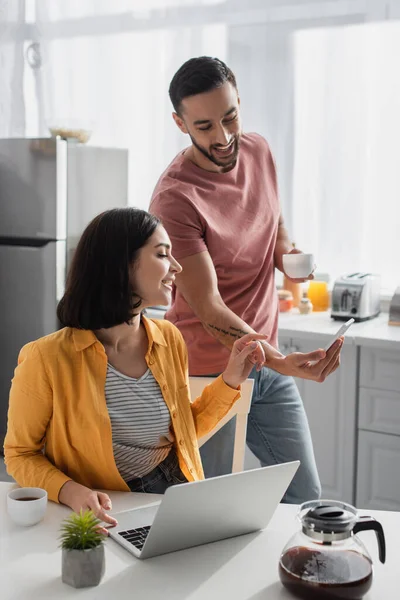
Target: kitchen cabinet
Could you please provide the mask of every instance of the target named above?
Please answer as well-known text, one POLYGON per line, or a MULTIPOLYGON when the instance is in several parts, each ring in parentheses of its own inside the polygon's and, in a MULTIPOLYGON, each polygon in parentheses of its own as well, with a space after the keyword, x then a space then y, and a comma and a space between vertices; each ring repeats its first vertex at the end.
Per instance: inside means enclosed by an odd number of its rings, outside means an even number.
POLYGON ((363 509, 400 510, 400 436, 360 430, 358 442, 358 460, 356 506, 363 509))
POLYGON ((359 398, 357 485, 356 502, 359 507, 369 509, 400 510, 400 351, 370 347, 361 347, 360 356, 360 383, 359 398))
MULTIPOLYGON (((348 343, 343 346, 340 369, 322 384, 300 379, 296 380, 308 416, 322 488, 322 497, 340 499, 355 504, 358 508, 385 510, 400 510, 400 350, 348 343)), ((287 336, 280 334, 280 345, 282 352, 286 354, 294 351, 307 352, 325 344, 321 339, 316 343, 296 335, 287 336)))
POLYGON ((359 429, 370 431, 396 435, 400 436, 400 392, 396 392, 363 388, 361 386, 359 396, 359 429))
POLYGON ((360 383, 361 387, 393 391, 400 391, 400 350, 399 352, 377 348, 373 348, 361 347, 360 374, 360 383))
MULTIPOLYGON (((341 357, 341 365, 339 369, 322 383, 315 382, 296 378, 296 382, 303 400, 309 423, 314 446, 314 450, 322 487, 322 497, 342 500, 353 503, 354 497, 356 430, 357 367, 357 347, 350 343, 343 346, 341 357)), ((326 344, 331 337, 326 335, 326 340, 321 339, 317 342, 294 336, 290 337, 280 334, 280 349, 285 354, 293 352, 309 352, 326 344)))

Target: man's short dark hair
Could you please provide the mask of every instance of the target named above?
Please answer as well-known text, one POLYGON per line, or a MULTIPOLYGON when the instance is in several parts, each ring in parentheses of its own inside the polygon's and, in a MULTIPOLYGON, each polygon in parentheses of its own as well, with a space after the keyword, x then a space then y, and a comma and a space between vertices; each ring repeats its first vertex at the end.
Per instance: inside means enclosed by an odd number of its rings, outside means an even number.
POLYGON ((135 310, 141 305, 141 299, 132 288, 129 276, 140 250, 146 243, 160 223, 159 219, 143 210, 129 207, 105 211, 93 219, 82 234, 75 252, 68 276, 64 295, 58 304, 57 315, 60 322, 64 326, 93 330, 112 327, 129 321, 135 314, 135 310))
POLYGON ((203 57, 193 58, 184 63, 175 74, 170 84, 169 91, 170 98, 176 113, 180 115, 182 100, 187 97, 211 91, 229 82, 237 89, 236 79, 233 73, 224 62, 216 58, 204 56, 203 57))

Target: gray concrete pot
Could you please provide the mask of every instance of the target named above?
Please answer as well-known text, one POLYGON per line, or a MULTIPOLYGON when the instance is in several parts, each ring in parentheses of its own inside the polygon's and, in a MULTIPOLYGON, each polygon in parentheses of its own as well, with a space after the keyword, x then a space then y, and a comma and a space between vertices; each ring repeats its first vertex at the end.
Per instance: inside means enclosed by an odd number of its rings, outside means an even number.
POLYGON ((62 549, 62 581, 67 584, 75 588, 81 588, 99 585, 105 571, 105 566, 104 545, 102 544, 95 548, 87 550, 72 550, 62 549))

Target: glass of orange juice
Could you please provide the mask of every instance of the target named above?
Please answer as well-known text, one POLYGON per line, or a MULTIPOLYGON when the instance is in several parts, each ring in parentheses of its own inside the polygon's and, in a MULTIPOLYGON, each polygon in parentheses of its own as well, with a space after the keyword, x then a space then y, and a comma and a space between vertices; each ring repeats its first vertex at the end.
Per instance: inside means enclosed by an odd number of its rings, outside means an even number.
POLYGON ((316 274, 316 279, 310 281, 309 284, 307 295, 311 302, 313 306, 313 311, 317 312, 326 311, 329 309, 330 303, 330 299, 329 294, 327 277, 319 278, 316 274))

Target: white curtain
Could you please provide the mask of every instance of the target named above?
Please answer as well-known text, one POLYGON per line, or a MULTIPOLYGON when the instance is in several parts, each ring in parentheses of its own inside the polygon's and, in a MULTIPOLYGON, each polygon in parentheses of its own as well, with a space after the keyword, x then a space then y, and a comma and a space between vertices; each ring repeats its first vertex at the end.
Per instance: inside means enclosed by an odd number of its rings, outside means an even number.
POLYGON ((295 37, 294 49, 295 63, 295 157, 293 183, 293 225, 296 240, 301 248, 315 253, 319 269, 337 275, 364 270, 382 274, 382 286, 391 292, 400 282, 400 271, 398 245, 400 226, 400 184, 399 151, 400 129, 400 78, 398 64, 400 53, 400 23, 384 23, 377 25, 362 25, 343 28, 299 32, 295 37))
MULTIPOLYGON (((399 23, 312 29, 316 22, 292 21, 276 23, 256 20, 250 6, 278 6, 276 0, 250 0, 245 6, 239 1, 207 0, 0 0, 0 56, 1 62, 0 135, 48 135, 48 125, 75 119, 93 130, 90 144, 129 148, 130 160, 129 203, 146 209, 156 180, 176 153, 188 143, 172 121, 167 87, 176 69, 189 57, 203 54, 214 55, 226 60, 237 75, 245 130, 256 130, 268 139, 277 162, 282 205, 292 238, 298 247, 315 253, 319 271, 329 271, 332 276, 363 269, 382 273, 384 286, 392 290, 400 278, 395 245, 399 229, 397 146, 400 130, 400 88, 396 59, 400 50, 399 23), (24 59, 28 46, 40 42, 40 60, 31 68, 24 59), (30 6, 31 25, 22 30, 25 9, 30 6), (292 34, 303 25, 304 31, 292 34)), ((358 15, 334 17, 320 15, 324 24, 362 18, 358 15)))
POLYGON ((293 163, 293 73, 292 28, 267 24, 263 23, 233 27, 229 29, 228 52, 229 64, 236 75, 241 103, 241 112, 245 131, 254 131, 264 136, 268 141, 275 159, 278 177, 280 200, 287 227, 292 231, 291 206, 293 163))
MULTIPOLYGON (((93 130, 90 144, 128 148, 130 160, 129 175, 129 203, 138 207, 147 208, 154 187, 160 175, 179 150, 188 145, 188 140, 176 127, 171 117, 172 109, 168 96, 169 83, 174 73, 184 61, 193 56, 204 54, 213 54, 223 59, 226 55, 226 26, 221 24, 196 27, 152 28, 151 8, 178 6, 179 0, 158 1, 152 0, 84 2, 56 2, 45 0, 37 0, 36 22, 40 35, 43 52, 43 65, 40 71, 43 102, 43 119, 39 133, 47 136, 49 124, 74 119, 93 130), (138 10, 135 16, 145 24, 143 30, 125 31, 123 21, 116 33, 104 33, 104 15, 117 18, 126 11, 138 10), (85 34, 69 36, 68 31, 68 20, 79 19, 85 34), (60 30, 54 29, 59 21, 60 30)), ((180 0, 186 7, 192 3, 180 0)))
POLYGON ((0 0, 0 137, 25 136, 25 106, 23 88, 24 60, 24 37, 25 15, 25 0, 20 0, 0 0))

